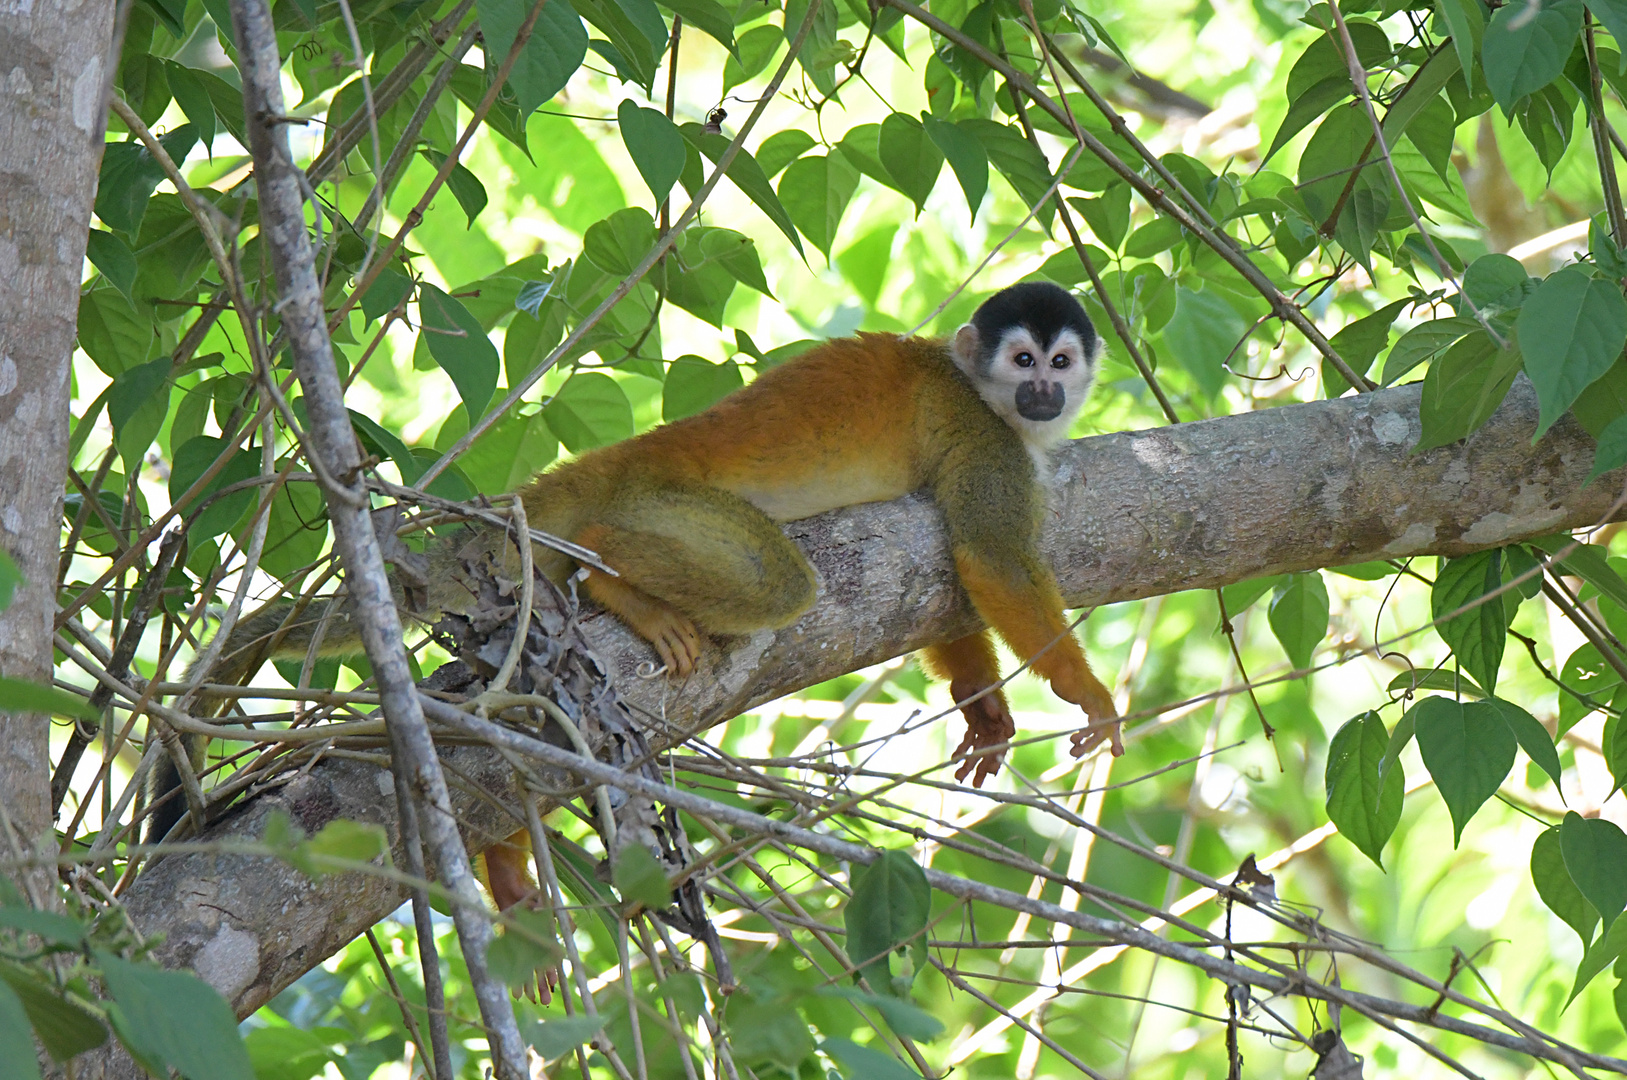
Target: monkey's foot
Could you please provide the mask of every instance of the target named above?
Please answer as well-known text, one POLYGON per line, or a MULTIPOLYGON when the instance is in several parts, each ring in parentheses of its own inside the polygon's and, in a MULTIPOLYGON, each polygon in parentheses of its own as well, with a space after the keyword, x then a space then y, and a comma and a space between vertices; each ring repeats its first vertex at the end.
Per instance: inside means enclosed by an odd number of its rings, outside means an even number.
POLYGON ((651 643, 670 672, 679 677, 687 677, 693 671, 701 650, 701 639, 699 631, 689 619, 674 608, 662 604, 665 610, 655 611, 645 618, 633 624, 633 629, 651 643))
POLYGON ((701 635, 694 623, 674 606, 629 584, 623 579, 592 571, 586 581, 586 589, 592 597, 621 619, 641 637, 650 642, 669 671, 680 677, 687 677, 693 670, 701 652, 701 635))
MULTIPOLYGON (((962 706, 961 711, 967 723, 966 735, 955 751, 956 756, 981 751, 988 751, 963 762, 955 774, 956 780, 963 783, 970 774, 973 787, 981 787, 986 780, 996 774, 1004 758, 1004 747, 1015 735, 1015 723, 1007 705, 998 691, 991 691, 984 696, 962 706)), ((957 700, 963 700, 962 692, 952 684, 951 689, 957 700)), ((968 697, 975 693, 974 689, 964 692, 968 697)))
POLYGON ((1122 722, 1110 713, 1110 718, 1098 720, 1092 717, 1088 726, 1072 735, 1071 755, 1076 758, 1082 757, 1100 744, 1105 740, 1109 742, 1111 754, 1116 757, 1125 753, 1121 737, 1122 722))

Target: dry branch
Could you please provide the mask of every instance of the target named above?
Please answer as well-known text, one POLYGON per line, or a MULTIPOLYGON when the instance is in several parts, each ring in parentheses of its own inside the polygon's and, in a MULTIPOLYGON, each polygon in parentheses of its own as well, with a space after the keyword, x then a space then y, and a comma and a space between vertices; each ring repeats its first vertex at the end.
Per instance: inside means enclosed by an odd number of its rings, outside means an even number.
MULTIPOLYGON (((1419 434, 1416 386, 1166 428, 1079 440, 1060 453, 1046 543, 1070 603, 1087 606, 1221 584, 1260 575, 1414 554, 1455 554, 1596 522, 1611 507, 1620 485, 1613 475, 1584 488, 1593 442, 1567 419, 1532 446, 1538 407, 1532 389, 1521 379, 1496 417, 1467 442, 1411 456, 1419 434)), ((975 621, 957 585, 930 502, 914 497, 832 513, 787 526, 821 573, 821 600, 803 620, 785 631, 753 634, 709 652, 697 674, 681 686, 635 677, 652 652, 609 616, 589 616, 584 627, 628 702, 652 714, 650 742, 657 746, 799 688, 970 629, 975 621)), ((313 883, 283 864, 242 855, 167 857, 147 870, 126 894, 129 911, 142 932, 167 934, 158 956, 167 964, 193 967, 247 1014, 402 902, 396 884, 377 878, 341 874, 313 883)), ((272 812, 281 810, 310 831, 338 817, 377 822, 397 834, 389 774, 362 760, 328 760, 235 811, 201 839, 256 839, 272 812)), ((482 746, 444 748, 454 809, 472 846, 480 847, 523 826, 509 763, 482 746)), ((541 771, 563 791, 575 783, 562 772, 541 771)))

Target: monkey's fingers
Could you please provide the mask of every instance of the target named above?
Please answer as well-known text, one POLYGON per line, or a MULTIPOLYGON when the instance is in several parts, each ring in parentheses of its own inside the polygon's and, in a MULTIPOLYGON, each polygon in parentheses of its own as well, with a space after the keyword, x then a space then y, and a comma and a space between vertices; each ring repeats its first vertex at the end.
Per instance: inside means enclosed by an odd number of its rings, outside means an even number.
MULTIPOLYGON (((970 774, 973 787, 980 788, 986 780, 996 774, 1004 758, 1004 750, 989 752, 966 758, 960 765, 955 774, 956 782, 964 782, 970 774)), ((976 742, 971 732, 969 732, 955 751, 953 756, 958 757, 967 754, 973 754, 986 748, 976 742)))
POLYGON ((1121 736, 1122 722, 1115 718, 1107 721, 1094 721, 1084 729, 1073 734, 1071 754, 1074 758, 1082 757, 1100 744, 1105 740, 1109 742, 1111 754, 1115 757, 1122 756, 1124 749, 1121 736))

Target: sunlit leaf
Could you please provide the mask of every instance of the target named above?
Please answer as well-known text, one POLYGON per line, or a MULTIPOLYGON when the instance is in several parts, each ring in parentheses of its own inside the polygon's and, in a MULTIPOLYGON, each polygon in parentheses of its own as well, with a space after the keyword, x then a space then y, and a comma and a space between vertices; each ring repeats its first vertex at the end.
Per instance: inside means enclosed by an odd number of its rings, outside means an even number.
POLYGON ((1564 269, 1548 277, 1523 304, 1517 326, 1526 371, 1537 391, 1540 408, 1539 435, 1552 425, 1588 386, 1611 367, 1627 342, 1627 305, 1617 284, 1590 277, 1580 270, 1564 269))
POLYGON ((1495 792, 1513 767, 1518 741, 1495 707, 1485 702, 1460 702, 1444 697, 1428 697, 1418 702, 1409 712, 1415 719, 1416 737, 1424 763, 1448 807, 1454 826, 1454 847, 1461 838, 1462 830, 1475 813, 1495 792))
POLYGON ((1378 865, 1382 866, 1381 852, 1399 821, 1402 808, 1404 787, 1401 769, 1394 769, 1381 777, 1380 767, 1391 738, 1377 712, 1369 711, 1343 724, 1330 743, 1325 771, 1326 808, 1330 819, 1344 836, 1378 865))

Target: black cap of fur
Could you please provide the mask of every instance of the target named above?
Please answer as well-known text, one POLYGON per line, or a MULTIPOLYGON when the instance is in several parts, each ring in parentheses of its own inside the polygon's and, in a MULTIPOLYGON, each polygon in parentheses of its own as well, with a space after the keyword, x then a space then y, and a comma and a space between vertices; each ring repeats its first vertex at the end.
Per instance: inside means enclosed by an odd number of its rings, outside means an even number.
POLYGON ((1076 332, 1089 360, 1094 360, 1100 348, 1094 327, 1078 300, 1067 290, 1053 283, 1036 281, 1017 284, 996 293, 982 304, 972 316, 971 323, 977 330, 983 359, 987 359, 1006 331, 1015 326, 1026 327, 1043 346, 1050 346, 1064 330, 1071 329, 1076 332))

